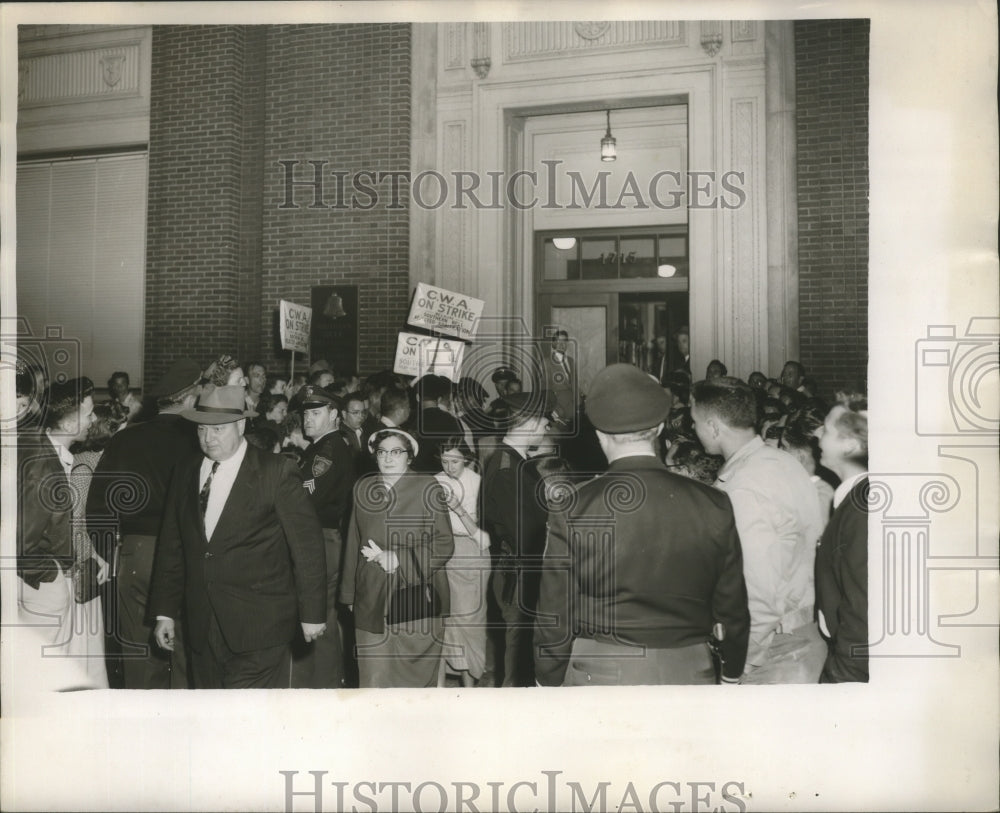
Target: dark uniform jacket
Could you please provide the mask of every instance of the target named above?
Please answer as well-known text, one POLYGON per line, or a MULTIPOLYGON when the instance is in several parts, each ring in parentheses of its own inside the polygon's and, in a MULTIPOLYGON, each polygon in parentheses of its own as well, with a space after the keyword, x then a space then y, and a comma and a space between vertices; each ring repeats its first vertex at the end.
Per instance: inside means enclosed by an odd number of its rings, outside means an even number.
POLYGON ((852 652, 853 647, 868 647, 868 604, 867 589, 868 567, 868 527, 867 502, 869 482, 866 476, 857 482, 834 512, 823 534, 816 554, 815 575, 816 602, 831 635, 829 652, 821 677, 821 682, 868 682, 869 676, 867 649, 852 652))
POLYGON ((326 564, 323 534, 296 467, 288 458, 249 446, 209 543, 199 507, 199 476, 202 456, 180 463, 170 489, 157 547, 149 606, 150 615, 179 619, 183 605, 191 648, 200 653, 205 648, 213 612, 226 642, 234 652, 248 652, 291 643, 300 623, 323 623, 326 619, 326 564))
POLYGON ((496 556, 509 552, 521 565, 540 557, 544 549, 547 513, 539 474, 533 460, 523 458, 516 450, 504 443, 500 443, 486 465, 482 482, 484 523, 492 539, 491 551, 496 556))
POLYGON ((37 590, 41 582, 53 582, 58 576, 57 562, 64 573, 69 571, 74 559, 72 539, 72 521, 73 497, 66 474, 58 455, 47 435, 41 431, 19 433, 17 444, 18 477, 17 550, 16 570, 23 581, 37 590))
POLYGON ((97 526, 99 516, 118 515, 120 533, 155 536, 159 533, 169 484, 177 464, 186 459, 201 458, 195 425, 175 414, 159 414, 147 422, 128 427, 111 438, 96 468, 88 495, 87 505, 88 525, 97 526))
POLYGON ((356 464, 344 437, 338 431, 331 431, 312 443, 304 452, 300 462, 300 469, 306 490, 319 518, 322 527, 344 531, 350 508, 352 488, 356 479, 356 464))
POLYGON ((684 647, 709 641, 714 623, 722 622, 726 632, 721 647, 726 677, 738 678, 743 672, 748 645, 750 622, 740 543, 729 498, 719 490, 671 473, 655 456, 633 456, 616 460, 604 474, 580 486, 564 510, 550 513, 535 634, 537 680, 543 685, 561 685, 576 637, 589 638, 608 643, 640 645, 660 649, 684 647))

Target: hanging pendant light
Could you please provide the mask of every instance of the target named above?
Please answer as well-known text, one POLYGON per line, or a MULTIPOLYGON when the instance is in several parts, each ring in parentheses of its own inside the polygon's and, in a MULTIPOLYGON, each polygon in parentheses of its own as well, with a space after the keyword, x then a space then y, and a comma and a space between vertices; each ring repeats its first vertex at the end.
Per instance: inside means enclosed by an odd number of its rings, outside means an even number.
POLYGON ((612 135, 610 127, 610 110, 606 110, 607 120, 607 127, 605 135, 601 140, 601 160, 604 162, 610 162, 615 161, 617 157, 616 144, 616 140, 612 135))

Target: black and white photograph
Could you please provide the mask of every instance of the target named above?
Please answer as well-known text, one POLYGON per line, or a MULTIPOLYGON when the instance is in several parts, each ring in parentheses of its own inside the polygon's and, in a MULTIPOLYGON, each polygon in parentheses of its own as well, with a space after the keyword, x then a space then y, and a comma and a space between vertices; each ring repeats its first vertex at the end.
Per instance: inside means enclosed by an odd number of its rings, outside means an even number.
POLYGON ((1000 608, 1000 262, 998 256, 997 8, 983 3, 581 3, 5 4, 0 10, 0 437, 2 441, 1 805, 5 810, 560 811, 997 810, 1000 806, 1000 608))

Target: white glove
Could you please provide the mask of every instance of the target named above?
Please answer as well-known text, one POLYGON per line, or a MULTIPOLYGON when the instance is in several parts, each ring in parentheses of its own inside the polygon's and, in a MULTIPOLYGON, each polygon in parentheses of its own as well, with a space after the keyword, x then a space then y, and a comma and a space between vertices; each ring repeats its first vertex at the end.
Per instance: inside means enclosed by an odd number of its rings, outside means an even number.
POLYGON ((370 538, 365 547, 360 548, 362 555, 370 562, 375 562, 381 566, 387 573, 393 573, 399 566, 399 560, 397 554, 390 550, 383 550, 370 538))

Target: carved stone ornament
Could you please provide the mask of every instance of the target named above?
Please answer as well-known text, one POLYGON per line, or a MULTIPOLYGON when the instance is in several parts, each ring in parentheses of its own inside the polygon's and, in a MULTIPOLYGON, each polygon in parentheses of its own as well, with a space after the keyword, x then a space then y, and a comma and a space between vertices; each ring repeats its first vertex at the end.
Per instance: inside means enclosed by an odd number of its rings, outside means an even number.
POLYGON ((611 21, 579 21, 574 24, 574 29, 577 35, 583 39, 590 41, 596 40, 602 36, 610 29, 611 21))
POLYGON ((484 79, 488 76, 491 66, 491 59, 488 57, 476 57, 471 60, 471 66, 475 72, 479 79, 484 79))
POLYGON ((723 34, 721 21, 703 21, 701 24, 701 35, 700 42, 707 55, 714 58, 719 52, 723 43, 723 34))
POLYGON ((115 87, 120 81, 122 77, 122 70, 125 57, 123 54, 104 55, 100 60, 102 68, 102 76, 105 83, 108 87, 115 87))

